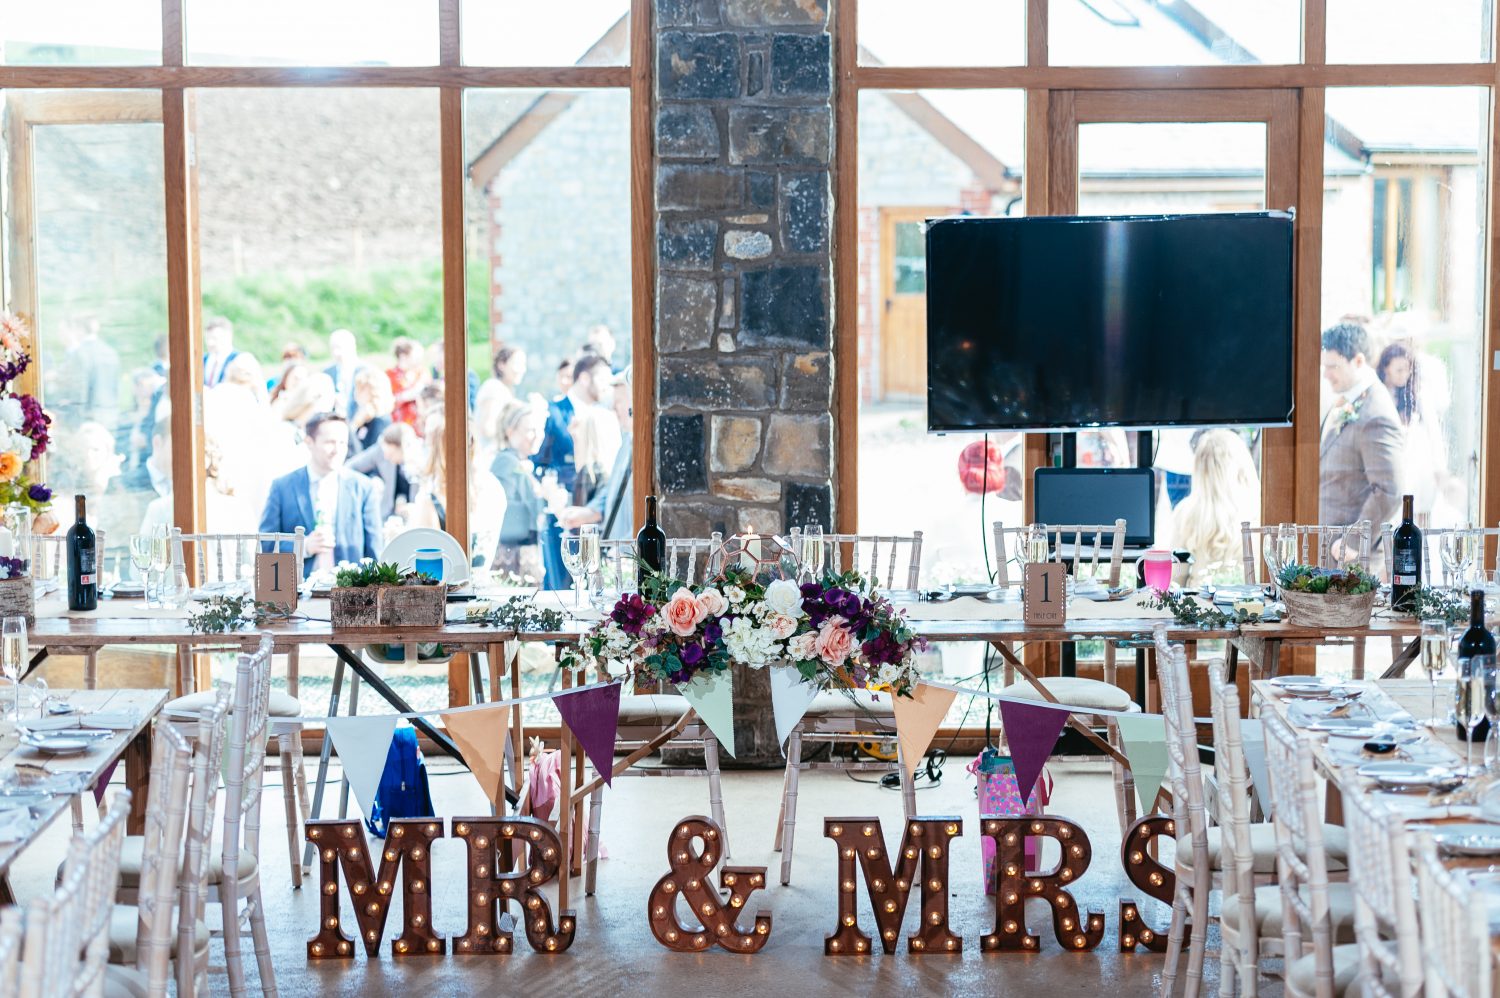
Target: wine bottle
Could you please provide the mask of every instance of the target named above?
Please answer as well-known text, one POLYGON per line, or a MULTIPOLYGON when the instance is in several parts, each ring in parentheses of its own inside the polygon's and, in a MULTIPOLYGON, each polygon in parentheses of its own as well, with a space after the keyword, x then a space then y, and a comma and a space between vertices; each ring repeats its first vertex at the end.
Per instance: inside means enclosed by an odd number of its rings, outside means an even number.
POLYGON ((1421 585, 1423 552, 1422 547, 1422 533, 1413 520, 1413 495, 1404 495, 1402 521, 1393 534, 1393 566, 1391 596, 1391 605, 1394 610, 1409 612, 1414 591, 1421 585))
MULTIPOLYGON (((1473 659, 1478 656, 1496 656, 1496 639, 1485 627, 1485 602, 1483 589, 1476 589, 1471 592, 1471 607, 1469 627, 1460 638, 1457 651, 1459 683, 1463 684, 1467 679, 1475 689, 1479 685, 1472 680, 1473 659)), ((1488 719, 1483 719, 1474 729, 1473 740, 1482 741, 1487 737, 1489 729, 1488 719)), ((1459 721, 1459 738, 1468 738, 1468 732, 1459 721)), ((1479 711, 1483 711, 1482 698, 1480 698, 1479 711)))
POLYGON ((68 604, 71 611, 91 611, 96 609, 98 594, 97 557, 95 533, 86 523, 86 497, 80 494, 75 496, 76 519, 67 536, 68 574, 68 604))
POLYGON ((647 495, 646 500, 646 520, 636 537, 636 550, 640 563, 638 570, 638 582, 648 571, 661 572, 665 564, 666 552, 666 537, 658 524, 658 501, 656 495, 647 495))

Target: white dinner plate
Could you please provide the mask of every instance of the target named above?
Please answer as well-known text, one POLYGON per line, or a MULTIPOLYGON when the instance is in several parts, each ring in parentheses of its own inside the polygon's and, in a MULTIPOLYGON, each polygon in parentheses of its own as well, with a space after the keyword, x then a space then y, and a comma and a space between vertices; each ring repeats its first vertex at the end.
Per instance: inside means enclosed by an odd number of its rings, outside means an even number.
POLYGON ((95 743, 89 739, 73 737, 48 736, 50 737, 29 736, 21 738, 21 744, 26 747, 52 755, 73 755, 88 751, 95 743))
POLYGON ((1379 786, 1400 789, 1433 786, 1452 782, 1458 777, 1450 767, 1443 765, 1396 761, 1382 761, 1364 764, 1358 770, 1359 776, 1374 780, 1379 786))
POLYGON ((1314 675, 1289 675, 1271 678, 1268 682, 1271 686, 1281 690, 1315 688, 1325 688, 1335 685, 1333 680, 1326 677, 1314 675))
POLYGON ((469 559, 455 537, 435 528, 416 527, 407 529, 392 539, 381 552, 378 561, 395 563, 404 571, 412 570, 416 552, 423 548, 436 548, 442 551, 444 562, 444 583, 450 586, 468 582, 471 576, 469 559))
POLYGON ((1500 825, 1475 823, 1436 826, 1433 830, 1433 837, 1443 851, 1452 855, 1469 856, 1487 856, 1500 854, 1500 825))

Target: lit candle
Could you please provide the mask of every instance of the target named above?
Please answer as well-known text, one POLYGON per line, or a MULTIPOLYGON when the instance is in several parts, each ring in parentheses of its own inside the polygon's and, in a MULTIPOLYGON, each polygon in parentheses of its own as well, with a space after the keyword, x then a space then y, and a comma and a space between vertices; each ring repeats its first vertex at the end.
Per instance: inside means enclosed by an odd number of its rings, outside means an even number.
POLYGON ((0 557, 10 558, 14 556, 14 537, 12 532, 8 527, 0 526, 0 557))

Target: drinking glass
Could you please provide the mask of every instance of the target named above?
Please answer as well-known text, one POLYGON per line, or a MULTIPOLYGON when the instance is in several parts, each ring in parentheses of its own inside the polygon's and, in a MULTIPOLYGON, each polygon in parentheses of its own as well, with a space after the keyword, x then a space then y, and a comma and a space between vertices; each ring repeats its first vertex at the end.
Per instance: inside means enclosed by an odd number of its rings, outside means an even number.
POLYGON ((15 721, 21 720, 20 695, 20 680, 28 662, 27 623, 23 616, 8 616, 0 624, 0 672, 13 684, 14 708, 5 715, 15 721))
POLYGON ((582 536, 579 528, 568 528, 561 537, 561 558, 565 569, 574 581, 573 586, 575 595, 574 606, 575 611, 581 608, 581 600, 583 565, 582 536))
POLYGON ((800 536, 801 551, 797 552, 801 569, 799 576, 803 582, 818 582, 822 579, 826 552, 823 529, 818 523, 804 526, 800 536))
POLYGON ((1500 769, 1500 692, 1494 656, 1482 656, 1489 659, 1488 666, 1482 670, 1485 684, 1484 713, 1489 725, 1483 753, 1483 764, 1485 772, 1493 773, 1500 769))
POLYGON ((191 588, 184 565, 178 563, 170 566, 162 571, 158 604, 160 608, 171 610, 180 609, 188 603, 191 597, 191 588))
POLYGON ((1448 724, 1448 718, 1437 715, 1437 690, 1438 678, 1446 669, 1450 644, 1450 631, 1445 620, 1423 620, 1421 624, 1421 656, 1422 666, 1431 686, 1431 716, 1422 720, 1422 724, 1432 727, 1448 724))
POLYGON ((1486 681, 1492 682, 1496 658, 1492 655, 1478 655, 1459 659, 1459 675, 1456 687, 1455 704, 1457 718, 1466 735, 1466 773, 1473 773, 1472 751, 1474 731, 1485 717, 1486 681))
POLYGON ((143 581, 152 564, 152 538, 147 535, 138 533, 131 536, 129 540, 129 551, 132 564, 143 581))
POLYGON ((1039 523, 1031 525, 1025 537, 1022 549, 1021 556, 1023 567, 1028 564, 1045 562, 1050 554, 1047 525, 1039 523))
POLYGON ((584 576, 584 583, 586 588, 599 576, 602 558, 600 529, 597 524, 588 524, 580 526, 580 561, 584 576))
POLYGON ((1458 584, 1465 589, 1469 587, 1474 567, 1482 560, 1481 549, 1482 536, 1479 531, 1471 529, 1462 529, 1454 532, 1456 543, 1456 570, 1458 574, 1458 584))

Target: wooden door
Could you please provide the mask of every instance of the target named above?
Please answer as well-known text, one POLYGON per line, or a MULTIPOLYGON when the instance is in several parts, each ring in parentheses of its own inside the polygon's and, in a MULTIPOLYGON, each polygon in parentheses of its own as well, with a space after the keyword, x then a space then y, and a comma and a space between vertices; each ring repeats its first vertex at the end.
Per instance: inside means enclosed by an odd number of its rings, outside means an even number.
POLYGON ((924 398, 926 391, 926 286, 925 219, 949 213, 951 208, 881 208, 880 223, 881 310, 879 325, 880 347, 879 397, 884 398, 924 398))

